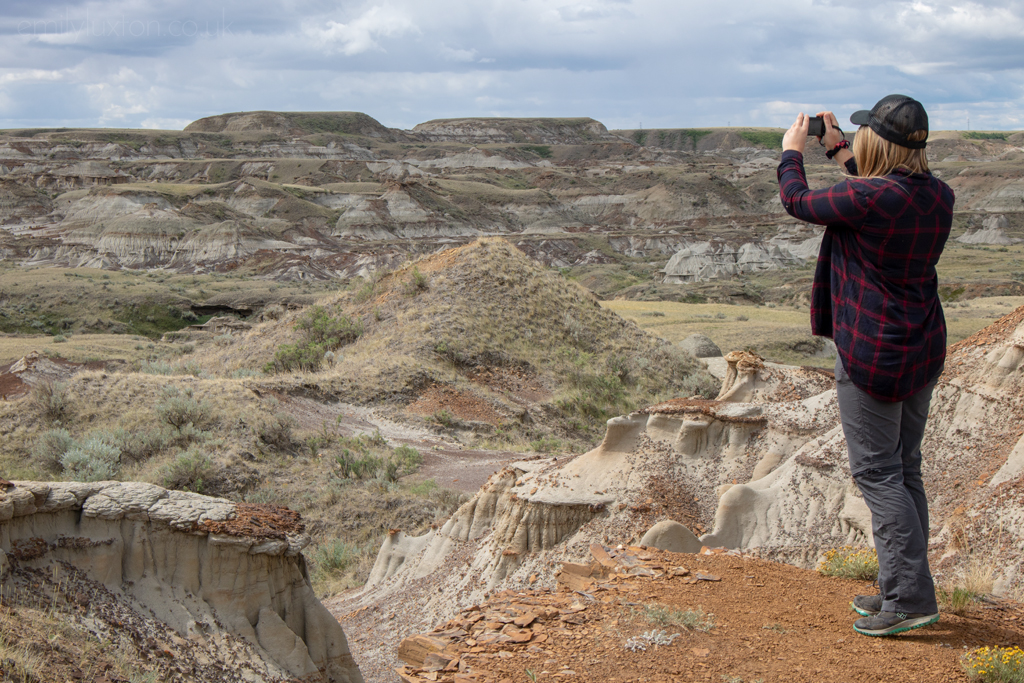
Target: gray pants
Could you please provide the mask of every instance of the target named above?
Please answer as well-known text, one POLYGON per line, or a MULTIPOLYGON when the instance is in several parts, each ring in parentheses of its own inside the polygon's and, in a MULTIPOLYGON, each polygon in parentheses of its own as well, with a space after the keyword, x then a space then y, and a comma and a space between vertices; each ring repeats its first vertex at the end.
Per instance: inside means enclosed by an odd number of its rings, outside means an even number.
POLYGON ((836 361, 837 394, 841 420, 847 443, 851 473, 872 515, 872 529, 879 562, 878 582, 883 599, 882 611, 932 614, 938 612, 933 581, 929 569, 927 553, 929 526, 927 502, 921 474, 921 453, 920 448, 935 380, 913 396, 901 402, 888 403, 876 400, 852 383, 840 360, 836 361))

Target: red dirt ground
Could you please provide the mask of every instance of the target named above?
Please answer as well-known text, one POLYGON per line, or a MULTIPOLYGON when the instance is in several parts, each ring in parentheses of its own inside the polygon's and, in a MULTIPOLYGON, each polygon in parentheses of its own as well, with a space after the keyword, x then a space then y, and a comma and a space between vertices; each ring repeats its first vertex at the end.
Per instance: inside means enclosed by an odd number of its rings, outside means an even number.
MULTIPOLYGON (((734 554, 684 555, 630 547, 612 560, 603 580, 562 571, 558 591, 502 592, 435 629, 434 633, 407 638, 399 655, 419 662, 399 669, 403 682, 422 683, 426 681, 500 683, 525 680, 634 682, 701 681, 871 682, 930 683, 968 680, 958 664, 963 652, 983 645, 1002 646, 1024 643, 1024 609, 1019 603, 996 601, 975 604, 963 615, 944 614, 938 624, 887 638, 869 638, 853 632, 852 623, 858 616, 848 607, 853 595, 872 591, 865 582, 824 577, 813 571, 734 554), (683 610, 698 609, 713 615, 714 627, 706 632, 651 620, 651 605, 683 610), (623 646, 629 638, 654 629, 683 634, 670 645, 633 652, 623 646), (718 580, 694 580, 699 574, 718 580)), ((587 573, 588 567, 577 564, 572 571, 587 573)))
POLYGON ((470 393, 441 385, 430 386, 414 401, 408 405, 407 410, 412 413, 422 415, 433 415, 442 410, 446 410, 456 418, 461 420, 483 422, 496 425, 502 422, 503 418, 487 401, 470 393))

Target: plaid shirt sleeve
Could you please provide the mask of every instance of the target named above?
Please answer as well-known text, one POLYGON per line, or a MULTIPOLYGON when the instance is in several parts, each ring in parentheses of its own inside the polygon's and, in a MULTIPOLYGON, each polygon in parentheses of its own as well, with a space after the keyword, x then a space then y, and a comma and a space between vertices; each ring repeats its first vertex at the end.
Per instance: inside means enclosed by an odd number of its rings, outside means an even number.
MULTIPOLYGON (((881 401, 900 401, 918 392, 941 372, 945 357, 946 327, 937 293, 936 265, 952 225, 953 190, 932 175, 897 172, 881 178, 848 178, 831 188, 808 190, 801 153, 785 151, 778 169, 781 200, 786 211, 798 219, 826 226, 813 283, 811 307, 812 333, 834 338, 843 366, 856 385, 881 401)), ((856 165, 848 162, 847 169, 856 176, 856 165)))
MULTIPOLYGON (((859 196, 857 186, 849 181, 844 181, 830 188, 815 190, 808 189, 803 163, 803 156, 800 152, 786 151, 783 155, 778 171, 781 198, 785 210, 791 215, 807 222, 816 224, 855 227, 869 210, 869 204, 865 197, 859 196)), ((852 159, 847 163, 847 169, 853 168, 852 175, 856 176, 856 166, 852 159)))

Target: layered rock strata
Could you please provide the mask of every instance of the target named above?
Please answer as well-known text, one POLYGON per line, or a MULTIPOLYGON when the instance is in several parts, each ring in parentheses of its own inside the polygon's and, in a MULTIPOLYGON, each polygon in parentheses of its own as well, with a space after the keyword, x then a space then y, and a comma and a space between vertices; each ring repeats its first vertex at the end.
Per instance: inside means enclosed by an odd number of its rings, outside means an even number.
POLYGON ((65 563, 100 583, 139 613, 150 614, 182 637, 200 641, 209 654, 229 665, 241 656, 249 680, 279 681, 292 678, 337 683, 362 682, 340 625, 314 597, 300 550, 310 542, 296 513, 280 507, 246 504, 164 489, 149 484, 120 482, 54 483, 7 481, 0 496, 0 563, 34 569, 65 563))

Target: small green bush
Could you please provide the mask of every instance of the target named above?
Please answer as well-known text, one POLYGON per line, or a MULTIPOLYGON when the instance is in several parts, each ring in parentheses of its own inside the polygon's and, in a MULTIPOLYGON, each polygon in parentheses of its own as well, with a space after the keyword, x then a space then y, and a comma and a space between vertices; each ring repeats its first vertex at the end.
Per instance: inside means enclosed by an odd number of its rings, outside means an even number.
POLYGON ((63 343, 67 342, 67 337, 62 334, 58 334, 53 337, 53 343, 63 343))
POLYGON ((451 412, 442 408, 431 415, 429 420, 437 424, 449 428, 453 427, 457 422, 457 420, 451 412))
POLYGON ((264 444, 280 451, 291 451, 296 447, 297 442, 294 436, 294 429, 297 424, 295 419, 284 413, 277 413, 270 418, 259 422, 256 427, 256 437, 264 444))
POLYGON ((276 351, 274 360, 266 364, 263 369, 264 373, 302 371, 314 372, 320 369, 327 349, 324 345, 313 342, 292 344, 284 344, 276 351))
POLYGON ((683 380, 681 395, 686 397, 695 396, 708 399, 713 399, 717 397, 721 389, 721 382, 708 373, 692 373, 683 380))
POLYGON ((300 371, 316 372, 324 362, 325 354, 354 341, 363 333, 362 322, 352 320, 345 316, 335 316, 325 307, 317 305, 298 318, 294 327, 302 333, 303 339, 293 344, 284 344, 276 351, 274 360, 266 364, 263 369, 265 373, 300 371))
POLYGON ((414 474, 419 468, 423 461, 423 456, 417 449, 403 445, 398 447, 394 450, 393 457, 398 464, 402 475, 414 474))
POLYGON ((412 278, 410 284, 415 292, 426 292, 429 285, 426 275, 421 272, 414 264, 413 269, 412 278))
POLYGON ((205 401, 200 400, 195 397, 191 388, 181 390, 174 386, 163 389, 164 398, 157 406, 156 411, 160 420, 176 429, 180 430, 191 424, 195 429, 203 430, 213 425, 216 421, 212 407, 205 401))
POLYGON ((343 478, 362 479, 375 476, 382 463, 382 458, 368 454, 361 455, 344 448, 340 454, 335 457, 340 473, 343 478))
POLYGON ((324 350, 332 350, 341 346, 355 341, 363 332, 362 324, 358 321, 353 321, 345 316, 333 316, 325 307, 317 305, 313 307, 296 321, 295 327, 304 333, 308 341, 325 346, 324 350))
POLYGON ((45 431, 34 444, 31 451, 34 458, 49 471, 56 473, 60 473, 63 467, 61 460, 65 453, 75 446, 75 441, 67 430, 60 428, 45 431))
POLYGON ((147 430, 137 429, 131 430, 117 429, 110 436, 111 443, 119 449, 123 461, 138 463, 148 460, 160 453, 167 444, 167 438, 161 430, 147 430))
POLYGON ((101 435, 93 435, 80 444, 73 445, 60 459, 64 476, 68 479, 74 481, 88 482, 110 480, 116 478, 120 465, 120 452, 117 447, 111 444, 101 435))
POLYGON ((162 483, 165 488, 176 490, 190 491, 196 493, 202 493, 209 488, 216 476, 218 469, 208 455, 194 446, 187 451, 180 454, 168 465, 162 471, 162 483))
POLYGON ((530 442, 531 448, 535 451, 543 453, 553 452, 562 448, 562 442, 555 437, 547 436, 530 442))

